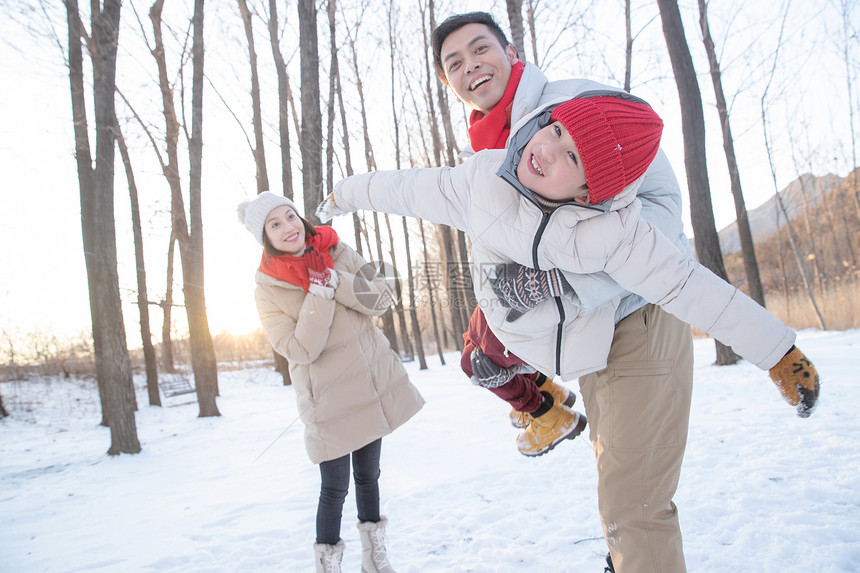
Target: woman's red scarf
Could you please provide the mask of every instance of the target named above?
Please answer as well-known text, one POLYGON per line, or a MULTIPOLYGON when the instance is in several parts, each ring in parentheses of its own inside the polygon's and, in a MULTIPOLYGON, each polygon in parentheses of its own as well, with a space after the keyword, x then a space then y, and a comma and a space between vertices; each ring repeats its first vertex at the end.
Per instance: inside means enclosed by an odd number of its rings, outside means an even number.
MULTIPOLYGON (((270 255, 264 251, 260 265, 260 270, 264 273, 279 280, 300 286, 307 292, 309 287, 309 278, 304 256, 294 256, 287 254, 276 256, 270 255)), ((337 233, 330 227, 326 226, 313 227, 317 233, 313 236, 308 236, 306 242, 306 252, 311 247, 321 253, 329 269, 333 267, 333 262, 330 252, 330 248, 336 245, 339 240, 337 233)))
POLYGON ((524 69, 524 62, 518 61, 512 66, 511 75, 502 98, 496 106, 486 115, 477 110, 473 110, 469 119, 470 126, 468 132, 472 148, 475 152, 485 149, 504 149, 510 130, 510 109, 520 80, 524 69))

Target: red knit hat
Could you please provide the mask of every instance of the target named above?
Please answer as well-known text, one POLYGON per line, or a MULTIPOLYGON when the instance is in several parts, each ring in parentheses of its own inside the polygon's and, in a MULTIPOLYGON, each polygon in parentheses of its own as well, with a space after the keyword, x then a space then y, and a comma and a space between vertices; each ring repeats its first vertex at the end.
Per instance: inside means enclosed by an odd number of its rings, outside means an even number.
POLYGON ((551 119, 562 123, 572 138, 581 156, 589 192, 590 203, 594 204, 615 196, 644 173, 658 151, 663 125, 661 118, 646 103, 609 96, 598 96, 586 98, 576 98, 561 104, 552 111, 551 119))

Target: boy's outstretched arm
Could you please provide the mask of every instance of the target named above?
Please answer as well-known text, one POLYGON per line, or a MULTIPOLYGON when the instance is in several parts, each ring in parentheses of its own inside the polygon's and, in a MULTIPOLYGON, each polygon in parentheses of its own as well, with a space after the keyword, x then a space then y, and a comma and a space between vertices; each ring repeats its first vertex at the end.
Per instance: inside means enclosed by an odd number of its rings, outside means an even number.
POLYGON ((332 194, 317 207, 316 214, 322 220, 329 220, 333 216, 360 210, 368 210, 418 218, 454 227, 468 233, 470 226, 470 214, 474 181, 486 180, 489 173, 494 173, 504 156, 504 150, 492 150, 496 152, 482 152, 464 163, 455 167, 419 168, 371 172, 347 177, 336 184, 332 194))

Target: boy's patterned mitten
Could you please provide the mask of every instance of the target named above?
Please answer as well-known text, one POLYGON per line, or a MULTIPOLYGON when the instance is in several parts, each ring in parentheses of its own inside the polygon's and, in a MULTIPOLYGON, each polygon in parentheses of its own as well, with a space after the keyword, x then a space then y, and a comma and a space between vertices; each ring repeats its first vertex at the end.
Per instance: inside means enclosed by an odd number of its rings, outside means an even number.
POLYGON ((341 209, 336 204, 333 194, 329 194, 317 207, 315 210, 315 214, 320 221, 324 223, 330 221, 335 216, 347 214, 348 212, 341 209))
POLYGON ((480 348, 477 348, 471 352, 471 362, 473 373, 471 380, 473 384, 486 388, 497 388, 509 382, 516 374, 523 373, 534 373, 535 369, 525 364, 506 367, 502 367, 486 356, 480 348))
POLYGON ((796 407, 798 417, 808 418, 816 406, 820 385, 819 376, 813 364, 800 350, 793 346, 788 353, 773 367, 769 371, 770 377, 777 385, 781 394, 788 403, 796 407))
POLYGON ((326 287, 333 286, 330 284, 333 274, 333 269, 327 268, 326 263, 319 251, 312 248, 304 254, 304 257, 308 272, 309 282, 312 285, 316 285, 322 287, 326 287))
POLYGON ((503 306, 511 309, 506 319, 509 323, 514 321, 546 300, 574 291, 557 268, 546 271, 540 271, 514 263, 497 264, 486 272, 493 291, 500 300, 503 306))

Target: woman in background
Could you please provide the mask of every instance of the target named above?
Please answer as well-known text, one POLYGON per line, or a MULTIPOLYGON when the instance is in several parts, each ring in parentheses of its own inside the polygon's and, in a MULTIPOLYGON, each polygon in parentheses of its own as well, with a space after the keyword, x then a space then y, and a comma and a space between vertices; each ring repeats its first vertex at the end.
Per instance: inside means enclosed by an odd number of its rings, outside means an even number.
POLYGON ((362 573, 393 573, 384 544, 385 516, 380 515, 379 488, 381 438, 396 429, 421 409, 424 401, 381 331, 373 324, 371 317, 384 314, 392 297, 384 278, 352 248, 339 241, 336 232, 328 226, 314 227, 301 216, 291 200, 266 191, 238 208, 239 219, 263 247, 262 260, 256 274, 256 302, 260 319, 274 350, 288 359, 300 417, 305 425, 305 443, 310 460, 320 466, 321 486, 316 519, 315 561, 317 573, 339 573, 344 547, 340 534, 343 506, 348 490, 351 457, 355 483, 358 524, 362 546, 362 573))

